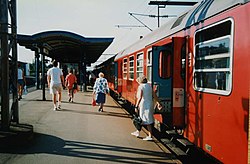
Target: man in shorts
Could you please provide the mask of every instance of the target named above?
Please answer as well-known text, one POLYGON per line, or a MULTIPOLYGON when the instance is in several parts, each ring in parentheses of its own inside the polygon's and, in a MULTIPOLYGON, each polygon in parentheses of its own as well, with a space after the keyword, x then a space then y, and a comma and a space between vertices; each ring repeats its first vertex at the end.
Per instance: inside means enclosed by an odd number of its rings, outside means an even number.
POLYGON ((47 75, 48 87, 50 87, 50 92, 52 95, 53 102, 54 106, 54 110, 62 109, 61 108, 61 99, 62 85, 64 85, 64 78, 62 70, 57 67, 58 66, 58 62, 54 60, 52 63, 53 65, 54 66, 47 71, 47 75), (58 107, 57 104, 57 93, 58 95, 58 107))
POLYGON ((24 76, 24 72, 22 68, 21 69, 21 64, 18 64, 18 81, 17 85, 18 89, 18 100, 21 100, 22 98, 23 90, 24 86, 26 83, 25 77, 24 76))

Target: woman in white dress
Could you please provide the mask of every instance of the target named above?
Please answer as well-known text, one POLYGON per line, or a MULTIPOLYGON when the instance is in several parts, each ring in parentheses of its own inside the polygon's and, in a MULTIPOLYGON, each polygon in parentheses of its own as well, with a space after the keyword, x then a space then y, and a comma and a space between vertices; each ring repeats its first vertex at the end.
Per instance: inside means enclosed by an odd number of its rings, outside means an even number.
MULTIPOLYGON (((157 96, 156 95, 153 91, 151 86, 147 82, 147 78, 143 76, 136 79, 139 84, 137 91, 137 101, 135 107, 135 111, 137 114, 139 109, 139 115, 142 120, 142 124, 147 126, 148 134, 149 135, 145 138, 142 139, 145 140, 152 140, 152 124, 154 123, 153 110, 153 99, 155 99, 157 103, 158 108, 161 109, 162 107, 157 96)), ((137 137, 139 136, 139 132, 138 130, 132 133, 131 134, 136 136, 137 137)))

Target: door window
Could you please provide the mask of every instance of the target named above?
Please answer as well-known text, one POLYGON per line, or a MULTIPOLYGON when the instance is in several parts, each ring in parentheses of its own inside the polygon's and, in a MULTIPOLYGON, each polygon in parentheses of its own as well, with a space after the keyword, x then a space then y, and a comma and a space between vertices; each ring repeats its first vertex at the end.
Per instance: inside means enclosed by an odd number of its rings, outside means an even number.
POLYGON ((171 55, 168 51, 164 50, 165 51, 161 51, 159 57, 159 77, 166 79, 166 78, 170 78, 171 74, 171 55))
POLYGON ((152 82, 152 50, 149 50, 147 56, 147 76, 148 82, 152 82))

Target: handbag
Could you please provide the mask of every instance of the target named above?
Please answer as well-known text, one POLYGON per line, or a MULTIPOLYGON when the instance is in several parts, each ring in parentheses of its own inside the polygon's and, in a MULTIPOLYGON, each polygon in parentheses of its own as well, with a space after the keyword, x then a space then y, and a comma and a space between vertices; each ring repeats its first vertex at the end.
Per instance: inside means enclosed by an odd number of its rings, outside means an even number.
POLYGON ((142 120, 139 116, 133 115, 133 123, 135 127, 138 131, 140 131, 142 127, 142 120))
POLYGON ((76 81, 73 85, 73 89, 77 89, 77 84, 76 81))
POLYGON ((92 102, 92 106, 96 106, 96 101, 93 97, 92 102))

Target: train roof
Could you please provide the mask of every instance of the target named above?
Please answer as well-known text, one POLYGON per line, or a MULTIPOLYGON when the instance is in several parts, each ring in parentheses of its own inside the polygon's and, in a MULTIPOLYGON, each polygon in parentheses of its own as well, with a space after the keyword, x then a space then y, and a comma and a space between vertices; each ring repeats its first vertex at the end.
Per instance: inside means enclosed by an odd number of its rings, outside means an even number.
POLYGON ((118 53, 115 59, 116 60, 143 48, 158 41, 159 40, 184 29, 188 28, 194 24, 195 24, 211 17, 237 5, 246 3, 250 1, 250 0, 229 0, 225 1, 219 0, 203 0, 195 5, 192 9, 186 12, 185 12, 180 16, 171 20, 162 26, 144 37, 122 51, 118 53))
POLYGON ((115 54, 114 56, 112 56, 107 59, 101 63, 95 66, 94 70, 99 69, 100 69, 106 65, 108 65, 113 62, 116 56, 115 54))

